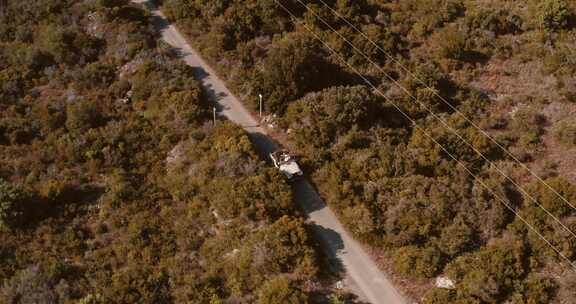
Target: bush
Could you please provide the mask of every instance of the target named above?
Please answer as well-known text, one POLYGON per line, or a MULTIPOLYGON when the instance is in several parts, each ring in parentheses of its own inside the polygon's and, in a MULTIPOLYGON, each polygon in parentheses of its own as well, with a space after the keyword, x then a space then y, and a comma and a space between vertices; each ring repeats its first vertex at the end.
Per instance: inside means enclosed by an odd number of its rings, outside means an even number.
POLYGON ((78 304, 103 304, 107 303, 103 297, 99 294, 93 295, 95 294, 90 294, 85 297, 79 300, 78 304))
POLYGON ((458 60, 462 60, 466 59, 470 51, 469 46, 468 39, 466 34, 458 30, 451 28, 447 28, 449 29, 444 30, 438 40, 441 44, 440 53, 442 57, 447 58, 458 60))
POLYGON ((439 244, 441 250, 448 255, 454 256, 462 252, 468 248, 468 246, 472 244, 473 231, 462 218, 456 218, 452 224, 444 229, 442 232, 439 244))
POLYGON ((284 277, 280 277, 271 280, 264 284, 264 286, 259 290, 258 304, 295 304, 306 303, 308 300, 306 295, 302 291, 298 289, 292 284, 291 284, 290 280, 284 277))
POLYGON ((8 303, 53 303, 66 302, 70 300, 67 290, 68 283, 64 280, 65 270, 65 266, 58 262, 42 266, 34 265, 20 271, 6 283, 0 292, 0 298, 8 303))
POLYGON ((355 86, 351 87, 333 87, 320 92, 311 94, 297 101, 289 106, 282 124, 292 129, 291 138, 297 142, 302 147, 324 148, 331 145, 340 137, 352 129, 365 129, 374 123, 378 117, 380 99, 365 86, 355 86))
POLYGON ((540 17, 540 25, 548 31, 556 31, 567 28, 569 24, 570 18, 573 17, 570 11, 570 8, 565 0, 545 0, 540 3, 539 8, 541 13, 540 17))
POLYGON ((405 1, 399 2, 403 12, 391 14, 394 22, 399 24, 406 23, 409 21, 413 22, 411 34, 415 34, 417 36, 422 36, 427 35, 447 23, 453 21, 464 13, 465 8, 461 0, 428 0, 424 1, 420 0, 409 0, 405 1), (406 15, 411 16, 410 20, 406 20, 406 15))
POLYGON ((459 294, 463 296, 471 296, 476 297, 485 302, 492 303, 496 303, 500 302, 508 296, 515 285, 526 275, 526 248, 522 241, 511 239, 500 239, 472 254, 462 256, 452 262, 446 267, 445 272, 451 279, 458 281, 461 288, 459 294))
POLYGON ((453 290, 441 289, 437 288, 433 288, 425 295, 424 299, 423 304, 442 304, 453 303, 457 297, 456 296, 456 292, 453 290))
POLYGON ((572 202, 576 201, 576 186, 571 183, 563 177, 553 177, 544 180, 544 183, 537 181, 534 182, 525 187, 526 191, 530 194, 532 198, 526 196, 524 199, 525 205, 537 208, 532 199, 533 197, 540 204, 550 212, 560 217, 571 214, 572 208, 566 204, 562 198, 572 202), (547 187, 550 187, 560 194, 561 198, 547 187))
POLYGON ((521 297, 524 303, 537 304, 543 304, 550 303, 554 291, 556 287, 552 280, 544 277, 540 277, 534 274, 530 274, 524 282, 523 286, 524 290, 522 293, 522 296, 518 296, 519 299, 521 297))
POLYGON ((71 132, 83 132, 98 125, 101 119, 100 113, 98 109, 94 103, 90 101, 78 101, 68 105, 66 109, 66 128, 71 132))
POLYGON ((530 107, 524 107, 517 110, 514 114, 510 126, 515 134, 520 140, 520 143, 524 146, 531 146, 540 142, 540 137, 544 132, 544 125, 546 122, 546 117, 538 112, 534 108, 530 107))
POLYGON ((282 114, 290 102, 302 97, 307 93, 325 88, 338 82, 339 70, 336 69, 323 58, 322 51, 317 42, 305 35, 299 34, 290 34, 276 42, 269 52, 267 57, 264 61, 260 71, 256 72, 252 81, 254 92, 261 93, 264 97, 264 106, 267 111, 282 114), (323 77, 330 74, 332 77, 323 77))
POLYGON ((522 28, 523 22, 520 16, 514 14, 507 8, 494 8, 481 9, 467 14, 466 19, 466 23, 470 30, 482 30, 489 31, 497 35, 514 34, 520 32, 522 28))
POLYGON ((564 123, 556 127, 555 134, 554 134, 556 139, 562 144, 568 147, 572 147, 576 146, 576 124, 574 123, 564 123))
POLYGON ((440 269, 440 265, 442 258, 441 254, 437 249, 432 247, 424 248, 419 248, 415 246, 407 246, 399 249, 395 252, 394 259, 397 270, 404 274, 420 277, 430 278, 437 274, 438 270, 440 269))
POLYGON ((17 221, 21 214, 19 203, 23 200, 24 196, 24 191, 20 188, 0 178, 0 228, 4 227, 8 228, 13 226, 17 221))

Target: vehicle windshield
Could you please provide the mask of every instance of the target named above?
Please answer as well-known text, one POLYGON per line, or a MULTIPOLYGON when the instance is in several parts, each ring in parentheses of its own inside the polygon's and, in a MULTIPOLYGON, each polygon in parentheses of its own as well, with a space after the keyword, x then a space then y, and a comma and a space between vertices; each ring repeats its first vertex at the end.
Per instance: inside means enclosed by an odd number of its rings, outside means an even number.
POLYGON ((282 165, 288 163, 292 160, 292 157, 286 152, 282 152, 276 153, 275 156, 279 165, 282 165))

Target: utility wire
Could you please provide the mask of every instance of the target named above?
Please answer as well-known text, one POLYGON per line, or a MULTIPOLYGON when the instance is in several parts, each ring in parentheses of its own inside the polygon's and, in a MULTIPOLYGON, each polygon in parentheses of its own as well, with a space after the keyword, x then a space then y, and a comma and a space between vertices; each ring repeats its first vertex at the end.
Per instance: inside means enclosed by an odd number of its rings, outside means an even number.
MULTIPOLYGON (((496 145, 523 168, 529 172, 535 178, 542 183, 566 204, 576 211, 576 206, 570 202, 556 190, 547 183, 514 155, 504 147, 494 138, 465 115, 439 94, 434 89, 429 86, 415 74, 414 74, 393 56, 378 44, 375 42, 356 26, 338 12, 331 7, 323 0, 319 0, 321 3, 352 28, 383 53, 388 58, 404 70, 409 75, 414 79, 427 88, 431 90, 433 94, 441 100, 454 111, 458 114, 496 145)), ((304 4, 298 0, 302 4, 304 4)))
MULTIPOLYGON (((388 73, 363 52, 360 50, 313 10, 304 4, 301 0, 296 0, 309 11, 312 13, 335 33, 369 62, 378 69, 391 81, 399 88, 401 89, 410 97, 435 118, 439 120, 443 125, 488 163, 501 175, 511 182, 515 186, 526 196, 529 198, 541 209, 549 216, 555 220, 558 224, 574 238, 576 239, 576 233, 566 226, 559 218, 538 202, 538 200, 506 174, 480 151, 470 143, 443 119, 435 113, 428 107, 419 100, 388 73)), ((429 88, 433 92, 436 90, 429 88)))
MULTIPOLYGON (((407 114, 369 80, 364 76, 354 67, 349 63, 340 55, 326 42, 304 23, 301 25, 308 31, 341 61, 363 80, 367 85, 371 87, 391 104, 417 128, 427 137, 440 147, 440 148, 456 162, 478 182, 505 206, 509 210, 514 214, 525 224, 555 252, 570 265, 576 273, 576 264, 558 249, 524 218, 514 210, 514 208, 507 203, 505 199, 498 195, 486 185, 486 183, 479 178, 459 160, 455 157, 431 135, 426 132, 423 128, 418 125, 416 121, 407 114)), ((298 18, 278 0, 274 0, 280 7, 290 15, 293 23, 298 26, 298 18)))

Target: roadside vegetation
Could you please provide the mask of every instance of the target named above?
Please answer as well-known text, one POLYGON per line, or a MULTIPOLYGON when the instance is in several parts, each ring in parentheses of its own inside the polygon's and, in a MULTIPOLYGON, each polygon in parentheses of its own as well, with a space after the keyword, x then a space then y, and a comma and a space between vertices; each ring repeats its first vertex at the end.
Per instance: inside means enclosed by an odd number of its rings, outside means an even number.
POLYGON ((393 261, 396 277, 411 282, 405 289, 417 299, 424 296, 424 303, 566 303, 574 300, 575 272, 505 205, 509 206, 571 260, 576 259, 576 240, 533 201, 533 197, 572 231, 576 231, 576 212, 459 114, 463 113, 526 164, 572 204, 576 204, 576 179, 574 175, 574 117, 576 92, 574 50, 576 27, 576 8, 571 0, 522 1, 411 0, 393 1, 326 1, 332 8, 352 22, 386 52, 375 47, 318 1, 301 0, 327 22, 323 22, 296 0, 280 1, 303 22, 295 25, 288 14, 273 0, 229 1, 157 0, 170 20, 177 23, 203 55, 226 77, 229 85, 252 107, 256 108, 258 94, 263 94, 266 112, 277 115, 284 141, 303 156, 302 162, 325 199, 352 233, 386 260, 393 261), (387 96, 381 96, 309 33, 307 26, 387 96), (456 289, 430 288, 436 276, 446 276, 456 283, 456 289), (378 70, 341 38, 341 34, 382 68, 378 70), (447 149, 441 149, 426 134, 431 135, 447 149), (400 111, 404 112, 421 127, 417 128, 400 111), (446 125, 455 130, 469 145, 456 136, 446 125), (469 171, 463 169, 450 155, 463 163, 469 171))
POLYGON ((160 41, 147 11, 125 1, 115 0, 84 1, 46 0, 42 1, 0 1, 0 302, 11 304, 44 303, 260 303, 264 304, 339 301, 340 294, 332 294, 321 269, 316 246, 302 217, 293 205, 291 189, 282 175, 259 159, 244 131, 230 123, 220 121, 214 126, 211 120, 210 105, 188 67, 160 41))

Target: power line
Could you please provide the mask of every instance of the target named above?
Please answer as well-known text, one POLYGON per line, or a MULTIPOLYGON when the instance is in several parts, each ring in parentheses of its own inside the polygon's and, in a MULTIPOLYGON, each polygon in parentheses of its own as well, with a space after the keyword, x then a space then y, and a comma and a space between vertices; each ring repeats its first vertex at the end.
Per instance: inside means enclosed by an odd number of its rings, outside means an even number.
MULTIPOLYGON (((556 190, 547 183, 527 166, 518 159, 509 151, 504 147, 494 138, 465 115, 439 94, 422 80, 419 78, 388 52, 359 29, 346 18, 327 4, 324 0, 319 0, 321 3, 347 24, 351 27, 379 50, 385 54, 388 58, 400 67, 409 75, 427 88, 430 89, 433 94, 440 99, 448 106, 495 144, 510 157, 531 174, 535 178, 542 183, 558 197, 576 211, 576 206, 571 203, 556 190)), ((298 0, 301 4, 305 6, 303 3, 298 0)))
MULTIPOLYGON (((404 91, 407 95, 413 99, 423 108, 435 118, 439 120, 443 125, 460 139, 464 143, 474 151, 487 162, 494 167, 497 172, 508 180, 515 186, 525 195, 529 198, 549 216, 555 220, 560 226, 575 238, 576 238, 576 234, 569 228, 556 216, 538 202, 534 197, 507 175, 490 160, 486 156, 470 143, 443 119, 427 107, 413 95, 396 80, 364 53, 360 50, 345 37, 335 29, 312 9, 306 6, 301 0, 296 0, 309 11, 311 12, 321 21, 340 37, 344 41, 384 74, 384 75, 398 87, 404 91)), ((428 87, 431 91, 435 91, 432 88, 428 87)))
MULTIPOLYGON (((576 265, 565 255, 559 250, 545 237, 539 232, 525 219, 515 211, 513 207, 508 204, 502 197, 498 195, 492 190, 468 168, 460 161, 457 159, 433 137, 426 132, 423 128, 418 125, 416 121, 407 114, 371 82, 332 48, 329 44, 324 41, 311 29, 304 23, 303 26, 341 61, 346 65, 368 85, 371 87, 390 103, 418 129, 427 137, 440 147, 445 153, 462 167, 478 182, 496 198, 508 209, 514 214, 548 245, 556 253, 569 264, 576 273, 576 265)), ((274 0, 278 5, 292 17, 292 21, 296 26, 298 18, 282 4, 278 0, 274 0)))

